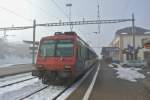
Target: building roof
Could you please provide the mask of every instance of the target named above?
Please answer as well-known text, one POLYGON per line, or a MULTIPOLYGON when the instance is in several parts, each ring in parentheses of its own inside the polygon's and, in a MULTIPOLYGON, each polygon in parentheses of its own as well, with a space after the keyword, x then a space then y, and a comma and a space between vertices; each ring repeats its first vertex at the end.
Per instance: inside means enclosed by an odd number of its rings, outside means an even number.
MULTIPOLYGON (((127 35, 132 35, 132 27, 125 27, 127 28, 123 28, 116 31, 115 35, 117 36, 118 35, 122 35, 124 33, 127 35)), ((147 29, 135 26, 135 31, 134 29, 135 35, 144 35, 146 31, 147 32, 150 32, 150 29, 147 29)))

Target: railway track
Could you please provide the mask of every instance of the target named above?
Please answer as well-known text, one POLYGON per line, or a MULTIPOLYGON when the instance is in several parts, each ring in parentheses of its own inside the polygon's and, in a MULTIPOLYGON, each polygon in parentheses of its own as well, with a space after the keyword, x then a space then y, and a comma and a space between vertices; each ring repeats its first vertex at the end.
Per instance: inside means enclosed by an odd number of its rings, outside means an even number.
MULTIPOLYGON (((51 85, 46 85, 48 86, 44 86, 44 87, 33 92, 19 99, 20 100, 25 100, 29 98, 31 96, 35 94, 44 90, 45 89, 49 88, 51 85)), ((76 80, 72 83, 71 83, 63 89, 55 96, 51 99, 49 100, 55 100, 68 89, 78 80, 76 80)))
MULTIPOLYGON (((59 98, 62 98, 65 93, 66 96, 66 92, 70 92, 70 88, 72 91, 73 89, 76 85, 77 84, 82 82, 79 81, 83 80, 81 81, 85 80, 82 78, 87 77, 87 72, 88 74, 95 68, 92 68, 88 71, 82 76, 73 81, 68 84, 64 86, 48 85, 43 85, 41 81, 37 79, 35 78, 37 77, 33 77, 29 74, 26 75, 23 80, 20 80, 24 77, 20 77, 19 81, 7 84, 0 86, 1 87, 0 90, 0 99, 7 100, 41 100, 45 99, 52 100, 63 100, 59 98)), ((18 76, 17 78, 14 78, 18 80, 18 76)), ((67 98, 68 97, 63 97, 65 98, 67 98)), ((11 80, 13 79, 12 77, 11 80)), ((69 96, 68 93, 67 95, 69 96)), ((2 81, 1 79, 0 81, 2 81)))
MULTIPOLYGON (((62 99, 60 99, 63 94, 64 96, 65 92, 69 91, 67 90, 71 91, 69 89, 76 87, 74 88, 77 88, 83 81, 87 76, 88 75, 92 72, 90 71, 93 71, 94 68, 91 69, 84 75, 78 78, 71 83, 61 90, 60 89, 59 93, 56 93, 58 94, 54 96, 49 99, 50 100, 58 100, 56 99, 60 100, 64 100, 62 99)), ((31 93, 19 99, 20 100, 32 100, 34 97, 31 96, 38 95, 38 97, 40 96, 36 93, 40 92, 44 92, 45 94, 44 90, 48 89, 50 86, 51 85, 48 85, 46 86, 31 93)), ((34 99, 36 100, 38 98, 34 99)))
POLYGON ((31 77, 33 78, 29 78, 15 82, 7 84, 0 86, 0 88, 2 88, 16 84, 30 80, 37 78, 38 77, 31 77))
MULTIPOLYGON (((1 99, 5 98, 5 94, 6 95, 7 95, 7 91, 6 94, 5 93, 3 97, 3 95, 1 95, 2 91, 6 88, 6 89, 14 86, 15 84, 17 89, 18 85, 20 87, 22 83, 23 84, 25 84, 23 83, 31 80, 31 82, 33 78, 33 80, 38 77, 33 77, 29 75, 31 74, 27 75, 26 76, 26 77, 19 76, 19 77, 16 75, 14 76, 6 77, 0 80, 1 83, 3 83, 3 81, 6 83, 2 84, 0 84, 0 89, 1 93, 0 91, 0 97, 1 99), (17 78, 21 78, 19 79, 17 78), (19 84, 20 82, 21 84, 19 84), (31 78, 28 78, 29 77, 31 78), (18 80, 20 81, 17 81, 18 80)), ((14 100, 21 100, 27 99, 31 96, 47 88, 52 87, 51 89, 53 90, 53 87, 57 87, 58 86, 45 85, 47 86, 43 85, 41 87, 41 80, 40 82, 39 80, 38 84, 40 84, 40 85, 37 86, 37 84, 35 89, 35 87, 33 85, 34 89, 32 90, 34 91, 27 90, 29 91, 26 91, 25 95, 16 94, 19 95, 21 96, 19 96, 13 97, 17 99, 14 100)), ((60 92, 62 93, 62 91, 66 90, 66 88, 59 91, 60 92)), ((24 94, 23 91, 22 94, 24 94)), ((3 99, 5 100, 7 99, 3 99)), ((15 99, 11 99, 13 100, 15 99)), ((13 95, 13 92, 12 93, 13 95)))
POLYGON ((31 96, 45 89, 49 87, 49 85, 46 86, 33 92, 19 99, 19 100, 23 100, 26 99, 31 96))
MULTIPOLYGON (((59 91, 59 93, 55 96, 49 100, 56 100, 58 97, 61 96, 65 91, 68 90, 70 87, 72 87, 72 85, 74 85, 81 77, 76 79, 77 79, 72 82, 64 88, 62 90, 59 91)), ((38 92, 42 92, 43 90, 47 89, 52 86, 51 85, 47 85, 39 89, 37 89, 37 90, 27 95, 20 98, 18 100, 26 100, 27 99, 28 100, 28 98, 38 93, 38 92)), ((52 87, 54 87, 53 85, 52 87)), ((56 87, 57 87, 57 86, 56 87)), ((52 88, 53 89, 53 88, 52 88)), ((29 99, 30 100, 30 99, 29 99)))

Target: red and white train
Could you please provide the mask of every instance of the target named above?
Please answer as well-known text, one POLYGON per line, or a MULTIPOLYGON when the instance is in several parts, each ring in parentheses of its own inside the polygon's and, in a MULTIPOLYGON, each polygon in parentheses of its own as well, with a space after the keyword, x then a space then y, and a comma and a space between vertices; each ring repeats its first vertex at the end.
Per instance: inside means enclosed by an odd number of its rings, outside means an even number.
POLYGON ((37 57, 36 62, 36 66, 37 70, 32 71, 32 75, 37 76, 41 79, 43 83, 48 83, 46 82, 54 81, 58 79, 72 78, 74 79, 83 74, 97 61, 98 57, 94 50, 85 42, 74 32, 67 32, 63 33, 59 32, 56 32, 54 36, 51 36, 43 37, 40 42, 37 57))

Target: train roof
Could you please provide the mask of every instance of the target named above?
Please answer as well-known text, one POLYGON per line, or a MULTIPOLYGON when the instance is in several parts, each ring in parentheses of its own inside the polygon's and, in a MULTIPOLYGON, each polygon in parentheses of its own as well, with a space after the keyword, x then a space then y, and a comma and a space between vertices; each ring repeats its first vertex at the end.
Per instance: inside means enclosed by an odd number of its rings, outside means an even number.
POLYGON ((75 38, 75 36, 77 36, 75 32, 63 32, 65 33, 59 32, 55 32, 54 35, 50 36, 43 37, 42 40, 47 39, 58 39, 61 38, 59 39, 63 38, 61 39, 71 38, 75 38), (70 33, 70 34, 69 35, 69 33, 70 33))

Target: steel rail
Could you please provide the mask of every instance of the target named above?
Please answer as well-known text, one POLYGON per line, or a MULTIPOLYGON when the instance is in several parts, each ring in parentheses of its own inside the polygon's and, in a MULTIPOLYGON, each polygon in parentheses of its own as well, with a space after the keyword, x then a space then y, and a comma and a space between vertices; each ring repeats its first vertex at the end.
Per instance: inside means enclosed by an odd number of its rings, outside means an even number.
POLYGON ((19 81, 8 84, 1 86, 0 87, 1 88, 2 88, 13 85, 13 84, 17 84, 25 81, 31 80, 35 78, 36 78, 38 77, 34 77, 30 78, 19 81))
POLYGON ((38 89, 38 90, 33 92, 28 95, 21 98, 18 100, 23 100, 39 92, 49 87, 51 85, 48 85, 40 89, 38 89))

